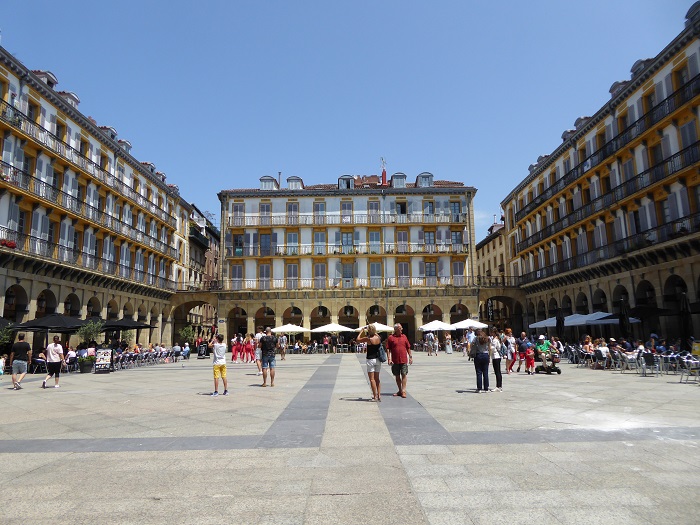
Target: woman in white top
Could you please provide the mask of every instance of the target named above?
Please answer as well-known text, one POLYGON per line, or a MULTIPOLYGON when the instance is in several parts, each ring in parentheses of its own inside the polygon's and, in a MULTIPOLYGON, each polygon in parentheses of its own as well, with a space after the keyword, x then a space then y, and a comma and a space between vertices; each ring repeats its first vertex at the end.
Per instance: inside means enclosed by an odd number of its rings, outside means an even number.
POLYGON ((46 383, 53 375, 55 379, 54 388, 59 388, 59 382, 60 372, 64 364, 63 346, 60 343, 60 336, 53 336, 53 342, 46 347, 46 361, 48 374, 44 380, 43 380, 41 388, 46 388, 46 383))
POLYGON ((502 384, 501 361, 502 357, 500 353, 501 345, 501 339, 496 328, 493 328, 489 342, 489 353, 496 378, 496 388, 489 390, 492 392, 502 392, 502 384))
POLYGON ((453 352, 452 342, 451 338, 451 334, 447 331, 445 334, 445 353, 448 354, 452 354, 453 352))

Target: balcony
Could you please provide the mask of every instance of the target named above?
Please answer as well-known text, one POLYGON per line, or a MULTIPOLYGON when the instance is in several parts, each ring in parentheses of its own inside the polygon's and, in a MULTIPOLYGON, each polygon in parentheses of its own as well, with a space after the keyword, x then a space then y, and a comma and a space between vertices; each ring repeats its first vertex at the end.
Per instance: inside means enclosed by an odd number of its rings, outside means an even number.
POLYGON ((597 263, 603 263, 615 258, 651 247, 657 244, 696 235, 700 230, 700 212, 645 231, 599 248, 594 248, 586 252, 528 273, 522 276, 522 284, 530 283, 538 280, 560 275, 565 272, 583 269, 597 263))
POLYGON ((58 206, 86 220, 90 223, 98 225, 114 233, 148 246, 172 258, 177 258, 177 251, 172 247, 134 228, 130 225, 119 220, 91 206, 37 178, 0 160, 0 186, 4 182, 26 193, 50 202, 54 206, 58 206))
POLYGON ((225 257, 229 258, 236 257, 269 257, 273 256, 290 257, 305 257, 334 255, 339 256, 362 255, 368 255, 437 254, 467 254, 469 246, 465 244, 457 243, 427 244, 423 243, 367 243, 365 244, 346 245, 326 244, 303 244, 266 246, 226 246, 225 251, 225 257))
POLYGON ((53 263, 83 270, 90 270, 111 278, 120 277, 128 281, 143 285, 155 287, 169 291, 175 291, 177 283, 164 277, 160 277, 105 259, 91 255, 80 250, 64 246, 36 237, 19 233, 4 227, 0 227, 0 250, 23 254, 32 259, 47 259, 49 263, 53 263))
POLYGON ((143 208, 172 227, 176 228, 176 219, 146 199, 131 188, 100 167, 77 150, 62 141, 48 130, 32 121, 23 113, 4 101, 0 100, 0 119, 43 145, 54 153, 113 189, 119 193, 137 203, 143 208))
POLYGON ((696 75, 679 89, 655 106, 649 111, 604 145, 596 152, 575 167, 534 199, 515 214, 515 221, 519 222, 535 209, 562 191, 569 185, 579 179, 582 175, 600 164, 609 157, 626 146, 632 141, 651 128, 657 123, 700 94, 700 75, 696 75))
POLYGON ((647 189, 651 186, 664 180, 680 171, 690 167, 700 162, 700 140, 658 164, 643 172, 618 186, 609 192, 601 196, 530 236, 517 245, 517 254, 522 251, 550 237, 555 234, 580 222, 589 219, 592 214, 607 210, 615 205, 619 205, 623 199, 627 198, 647 189))
MULTIPOLYGON (((520 283, 520 278, 511 276, 488 277, 440 276, 422 276, 420 277, 397 277, 329 278, 325 277, 309 278, 286 278, 276 279, 272 278, 254 279, 230 279, 219 281, 208 281, 200 284, 198 290, 211 290, 227 292, 234 291, 246 292, 251 291, 334 290, 389 289, 411 289, 445 287, 468 288, 475 291, 479 288, 492 288, 517 287, 520 283)), ((192 291, 188 285, 187 290, 192 291)))
POLYGON ((339 213, 313 214, 298 214, 290 215, 285 213, 268 215, 269 214, 249 214, 227 217, 228 227, 235 228, 258 227, 291 226, 307 226, 360 225, 411 224, 467 224, 469 215, 465 213, 455 214, 428 214, 420 213, 402 214, 380 213, 339 213))
POLYGON ((206 236, 201 233, 200 229, 196 226, 191 225, 189 232, 189 238, 191 242, 194 242, 204 249, 205 251, 209 249, 209 240, 206 236))

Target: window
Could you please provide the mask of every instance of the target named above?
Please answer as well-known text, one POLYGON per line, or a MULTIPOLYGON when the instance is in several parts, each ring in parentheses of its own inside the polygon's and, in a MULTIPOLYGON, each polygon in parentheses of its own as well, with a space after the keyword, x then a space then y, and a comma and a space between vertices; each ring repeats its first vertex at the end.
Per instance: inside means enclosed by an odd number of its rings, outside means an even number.
POLYGON ((381 253, 381 232, 377 231, 370 231, 369 235, 370 253, 381 253))
POLYGON ((272 239, 270 234, 260 234, 260 255, 264 257, 272 255, 272 239))
POLYGON ((408 287, 410 283, 410 268, 408 262, 398 262, 397 267, 398 287, 408 287))
POLYGON ((317 289, 326 289, 326 263, 314 263, 314 281, 313 286, 317 289))
POLYGON ((243 272, 243 266, 238 264, 233 264, 235 265, 231 265, 230 269, 231 289, 236 290, 242 290, 243 272))
POLYGON ((682 148, 687 148, 693 144, 697 141, 696 121, 692 120, 680 127, 681 134, 682 148))
POLYGON ((235 234, 232 236, 233 254, 235 256, 244 256, 244 245, 245 243, 243 234, 235 234))
POLYGON ((325 202, 314 202, 313 205, 314 224, 325 224, 325 215, 326 211, 325 202))
POLYGON ((244 226, 245 207, 244 203, 234 203, 232 209, 233 220, 232 225, 235 226, 244 226))
POLYGON ((352 213, 353 209, 352 202, 348 201, 349 202, 341 202, 341 223, 348 224, 352 223, 352 213))
POLYGON ((353 232, 341 232, 341 253, 348 254, 352 253, 353 249, 353 243, 354 237, 353 232))
POLYGON ((401 230, 396 232, 397 236, 397 253, 408 253, 408 231, 401 230))
POLYGON ((463 261, 453 261, 452 266, 452 270, 453 284, 456 286, 465 286, 465 265, 463 261))
POLYGON ((299 277, 298 270, 298 264, 288 264, 286 268, 286 279, 287 289, 298 289, 298 278, 299 277))
POLYGON ((451 220, 453 222, 458 222, 460 219, 461 210, 461 206, 459 202, 450 202, 449 205, 450 206, 451 220))
POLYGON ((287 202, 287 223, 291 225, 295 225, 299 223, 299 202, 287 202))
POLYGON ((289 255, 299 255, 298 236, 298 232, 288 232, 286 238, 286 253, 289 255))
POLYGON ((259 207, 260 219, 260 225, 271 225, 271 203, 260 203, 259 207))
POLYGON ((377 262, 371 262, 370 265, 370 286, 373 288, 379 288, 383 286, 382 279, 382 267, 381 263, 377 262))
POLYGON ((380 222, 379 206, 379 202, 375 201, 370 201, 368 204, 368 215, 369 213, 368 221, 372 224, 376 224, 380 222))
POLYGON ((424 265, 425 278, 425 282, 426 286, 433 286, 437 285, 437 264, 434 262, 426 262, 424 265))
POLYGON ((435 249, 435 232, 429 231, 424 232, 424 248, 426 252, 434 253, 435 249))
POLYGON ((271 272, 271 268, 270 264, 259 264, 259 288, 266 290, 270 289, 271 272))
POLYGON ((424 221, 427 220, 431 220, 433 217, 435 208, 434 203, 433 201, 424 201, 423 204, 424 221))
POLYGON ((322 231, 314 232, 314 242, 313 253, 317 255, 324 255, 326 252, 326 232, 322 231))

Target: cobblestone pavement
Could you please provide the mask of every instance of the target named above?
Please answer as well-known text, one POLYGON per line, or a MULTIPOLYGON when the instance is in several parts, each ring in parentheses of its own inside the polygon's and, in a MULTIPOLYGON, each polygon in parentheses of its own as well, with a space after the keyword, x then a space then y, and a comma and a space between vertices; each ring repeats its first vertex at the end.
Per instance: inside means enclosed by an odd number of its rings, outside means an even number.
POLYGON ((20 391, 13 391, 8 375, 0 380, 0 471, 2 523, 141 524, 429 524, 668 524, 698 523, 697 500, 700 483, 700 389, 697 382, 680 383, 677 375, 652 376, 577 368, 564 363, 562 375, 505 375, 503 391, 476 395, 474 366, 459 354, 430 357, 418 353, 409 374, 407 399, 392 397, 397 387, 386 366, 382 372, 382 403, 372 403, 362 355, 292 355, 278 363, 276 387, 263 389, 252 365, 229 364, 230 396, 211 397, 211 361, 195 360, 126 370, 107 375, 73 374, 61 376, 61 389, 40 389, 42 375, 27 376, 20 391))

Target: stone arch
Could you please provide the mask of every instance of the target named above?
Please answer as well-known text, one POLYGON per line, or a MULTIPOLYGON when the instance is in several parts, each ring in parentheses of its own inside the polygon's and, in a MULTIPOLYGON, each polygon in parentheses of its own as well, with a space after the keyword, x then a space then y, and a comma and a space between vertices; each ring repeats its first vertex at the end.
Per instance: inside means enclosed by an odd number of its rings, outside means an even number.
POLYGON ((354 329, 359 327, 359 312, 353 305, 347 304, 346 306, 342 307, 338 313, 338 320, 339 324, 349 327, 354 329))
POLYGON ((607 296, 604 290, 598 288, 593 292, 592 301, 592 312, 610 312, 608 307, 607 296))
POLYGON ((623 299, 628 302, 629 307, 629 294, 627 288, 623 285, 618 284, 613 290, 612 299, 612 313, 618 314, 620 310, 620 304, 623 299))
POLYGON ((365 315, 368 324, 371 323, 378 322, 383 324, 387 324, 387 313, 385 309, 380 305, 375 303, 368 308, 365 315))
POLYGON ((575 307, 576 309, 576 313, 580 314, 585 315, 589 313, 589 303, 588 298, 585 293, 579 292, 576 297, 575 307))
POLYGON ((432 303, 423 307, 422 312, 422 316, 423 324, 426 324, 434 320, 442 320, 442 311, 438 305, 432 303))
POLYGON ((550 298, 549 302, 548 303, 548 317, 552 317, 556 316, 558 309, 558 304, 556 298, 550 298))
POLYGON ((271 308, 267 306, 263 306, 257 310, 254 317, 256 330, 258 326, 264 329, 269 326, 274 328, 275 324, 275 311, 271 308))
POLYGON ((282 324, 293 324, 299 326, 303 326, 303 313, 301 309, 295 306, 291 306, 285 310, 282 316, 282 324))
POLYGON ((240 334, 241 336, 245 336, 248 332, 248 315, 245 309, 237 306, 229 311, 227 315, 227 328, 229 339, 240 334))
POLYGON ((47 288, 39 293, 36 300, 36 313, 35 317, 39 318, 52 313, 56 313, 57 309, 57 299, 55 295, 51 290, 47 288))
POLYGON ((467 306, 461 303, 458 303, 453 305, 450 309, 449 314, 449 321, 448 319, 449 324, 454 324, 463 320, 470 318, 470 314, 469 310, 467 306))
POLYGON ((663 294, 663 308, 669 310, 671 314, 665 317, 665 331, 666 335, 676 335, 681 333, 680 315, 681 294, 687 294, 688 288, 685 280, 679 276, 674 274, 669 276, 664 283, 663 294))
POLYGON ((545 306, 544 300, 540 300, 537 304, 536 318, 538 322, 547 318, 547 314, 545 306))
POLYGON ((88 300, 86 308, 86 318, 97 317, 101 317, 102 311, 102 306, 99 299, 95 295, 88 300))
POLYGON ((571 315, 573 313, 572 304, 571 298, 567 295, 564 295, 561 301, 561 305, 563 312, 565 316, 571 315))
POLYGON ((122 317, 124 318, 133 319, 133 318, 135 311, 133 304, 129 301, 128 301, 123 305, 122 310, 122 317))
POLYGON ((69 293, 63 303, 64 311, 64 315, 75 317, 80 317, 81 301, 75 293, 69 293))
POLYGON ((120 311, 118 303, 115 299, 111 299, 107 305, 107 320, 115 320, 119 318, 119 311, 120 311))
POLYGON ((515 301, 513 306, 512 321, 512 325, 511 327, 514 335, 519 336, 524 329, 524 325, 523 321, 524 317, 523 306, 519 301, 515 301))
POLYGON ((25 313, 29 303, 27 292, 21 285, 16 284, 9 287, 5 292, 4 297, 3 317, 13 323, 22 322, 25 313))

